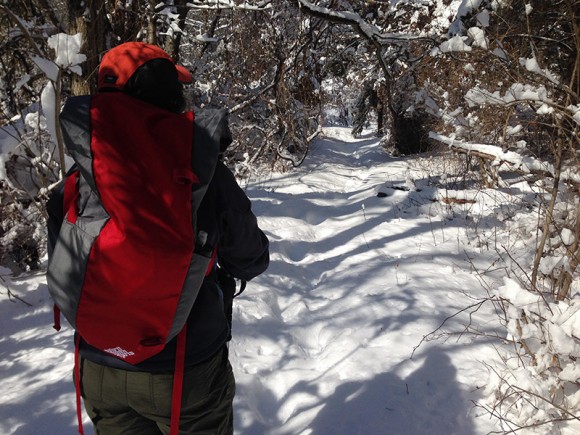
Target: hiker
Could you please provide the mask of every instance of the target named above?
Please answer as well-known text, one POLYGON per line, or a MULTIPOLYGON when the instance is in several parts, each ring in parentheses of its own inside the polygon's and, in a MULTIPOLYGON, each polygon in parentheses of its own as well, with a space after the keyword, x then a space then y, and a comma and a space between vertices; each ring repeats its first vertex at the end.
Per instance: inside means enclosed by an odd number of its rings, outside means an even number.
MULTIPOLYGON (((232 330, 226 313, 235 288, 235 279, 245 282, 264 272, 269 264, 269 240, 259 228, 249 200, 219 156, 232 141, 225 109, 197 113, 185 112, 184 83, 192 83, 192 75, 157 46, 132 41, 113 48, 103 56, 98 73, 98 92, 93 96, 69 97, 60 118, 67 149, 76 162, 60 187, 55 189, 48 202, 49 289, 60 311, 75 328, 77 402, 80 394, 97 434, 175 434, 211 434, 232 434, 235 382, 226 347, 232 330), (167 340, 154 334, 141 340, 135 349, 122 345, 102 345, 100 340, 123 339, 125 329, 155 330, 167 311, 176 313, 168 327, 167 340), (176 306, 165 309, 164 292, 171 286, 182 292, 175 302, 176 306), (166 163, 177 167, 167 176, 166 163), (146 304, 163 293, 154 307, 146 304), (121 246, 115 254, 107 254, 117 243, 121 246), (131 245, 132 236, 141 242, 131 245)), ((82 432, 80 409, 77 403, 79 424, 82 432)))

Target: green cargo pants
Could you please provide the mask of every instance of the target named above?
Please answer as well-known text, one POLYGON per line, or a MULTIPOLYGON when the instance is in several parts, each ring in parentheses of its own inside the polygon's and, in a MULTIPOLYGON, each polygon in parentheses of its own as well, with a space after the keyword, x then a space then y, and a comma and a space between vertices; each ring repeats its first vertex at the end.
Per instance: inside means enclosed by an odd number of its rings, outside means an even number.
MULTIPOLYGON (((96 435, 168 435, 170 430, 172 400, 173 375, 125 371, 97 364, 83 358, 81 365, 82 394, 87 412, 93 422, 96 435)), ((185 370, 179 435, 229 435, 233 433, 233 412, 232 405, 235 392, 235 382, 232 369, 227 357, 227 348, 208 360, 185 370)))

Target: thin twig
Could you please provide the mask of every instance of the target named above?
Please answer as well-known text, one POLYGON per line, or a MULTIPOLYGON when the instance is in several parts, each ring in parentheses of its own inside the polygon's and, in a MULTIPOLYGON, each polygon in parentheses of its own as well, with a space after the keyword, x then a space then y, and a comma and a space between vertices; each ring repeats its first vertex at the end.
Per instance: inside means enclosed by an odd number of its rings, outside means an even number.
POLYGON ((472 308, 477 307, 475 311, 479 310, 484 303, 491 300, 487 298, 483 300, 466 307, 460 310, 444 319, 440 325, 436 329, 429 333, 424 336, 419 343, 413 349, 410 359, 413 359, 415 353, 418 348, 444 326, 448 321, 462 313, 472 308))
POLYGON ((6 288, 8 297, 10 301, 11 302, 15 303, 16 302, 12 299, 15 299, 21 302, 30 307, 33 305, 14 293, 9 287, 7 282, 2 275, 0 275, 0 279, 3 283, 4 287, 6 288))

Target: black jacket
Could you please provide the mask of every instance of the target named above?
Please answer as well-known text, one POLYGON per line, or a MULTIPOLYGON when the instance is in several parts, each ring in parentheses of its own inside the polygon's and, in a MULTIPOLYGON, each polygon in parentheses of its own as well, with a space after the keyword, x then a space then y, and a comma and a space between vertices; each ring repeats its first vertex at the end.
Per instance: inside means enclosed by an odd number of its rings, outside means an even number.
MULTIPOLYGON (((247 281, 264 272, 269 265, 269 243, 267 237, 259 228, 249 200, 227 167, 219 161, 198 212, 197 225, 198 235, 201 231, 207 233, 207 241, 204 246, 211 248, 217 245, 218 265, 233 277, 247 281)), ((212 356, 223 347, 230 333, 230 328, 224 311, 223 294, 219 286, 216 272, 205 278, 187 323, 186 366, 191 366, 204 361, 212 356)), ((134 366, 109 355, 81 341, 80 352, 83 357, 100 364, 123 369, 157 372, 173 371, 175 364, 175 338, 157 355, 134 366)), ((48 215, 48 233, 49 255, 54 247, 63 218, 63 186, 54 190, 47 204, 48 215)))

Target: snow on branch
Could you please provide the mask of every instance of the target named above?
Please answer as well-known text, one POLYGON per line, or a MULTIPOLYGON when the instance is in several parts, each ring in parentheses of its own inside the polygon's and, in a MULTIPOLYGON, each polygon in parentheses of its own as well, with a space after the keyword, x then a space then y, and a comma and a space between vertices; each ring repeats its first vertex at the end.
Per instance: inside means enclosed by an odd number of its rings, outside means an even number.
POLYGON ((511 106, 524 103, 534 105, 537 115, 543 115, 552 113, 556 111, 561 115, 568 117, 576 123, 580 125, 580 105, 569 105, 565 107, 559 104, 549 96, 550 93, 546 87, 542 85, 538 86, 528 84, 514 83, 510 87, 503 95, 498 91, 491 92, 477 86, 467 91, 464 97, 469 107, 490 105, 503 106, 511 106))
MULTIPOLYGON (((500 168, 505 165, 509 170, 521 171, 525 173, 546 174, 553 177, 555 172, 553 165, 541 161, 530 156, 524 156, 512 151, 504 151, 499 147, 494 145, 467 143, 452 137, 442 135, 435 132, 430 132, 429 137, 437 141, 445 144, 455 151, 492 161, 494 166, 500 168)), ((571 182, 575 184, 580 183, 580 174, 576 168, 571 168, 562 171, 561 180, 571 182)))
POLYGON ((496 161, 498 165, 506 164, 510 165, 511 169, 516 169, 528 173, 536 171, 548 172, 552 173, 553 169, 551 165, 539 161, 531 157, 526 157, 512 151, 505 152, 498 146, 486 144, 476 144, 463 142, 452 137, 442 135, 435 132, 430 132, 429 135, 430 138, 447 145, 452 149, 468 154, 472 154, 485 159, 496 161))
POLYGON ((266 0, 262 1, 255 5, 245 2, 240 4, 236 4, 234 0, 194 0, 193 2, 187 3, 187 7, 198 9, 209 9, 213 10, 222 9, 235 9, 240 10, 259 11, 271 8, 271 0, 266 0))
POLYGON ((48 44, 55 52, 55 58, 54 62, 62 69, 67 70, 82 76, 81 64, 86 61, 86 55, 80 53, 81 47, 83 42, 81 33, 70 35, 63 33, 59 33, 48 38, 48 44))
POLYGON ((554 104, 551 98, 548 97, 549 93, 545 86, 536 86, 519 83, 514 83, 502 96, 499 91, 491 92, 479 87, 472 88, 466 92, 465 99, 470 107, 478 105, 502 105, 517 104, 523 102, 530 102, 550 105, 554 104))
POLYGON ((547 69, 542 69, 539 64, 536 57, 529 58, 521 58, 519 63, 529 71, 544 77, 554 84, 559 84, 559 82, 555 76, 547 69))
POLYGON ((418 35, 395 33, 382 33, 379 28, 366 22, 361 16, 355 13, 347 11, 335 11, 315 4, 307 0, 295 0, 299 7, 310 15, 336 23, 348 25, 354 28, 362 36, 376 43, 385 43, 400 40, 408 41, 413 40, 433 40, 433 38, 422 35, 418 35))

